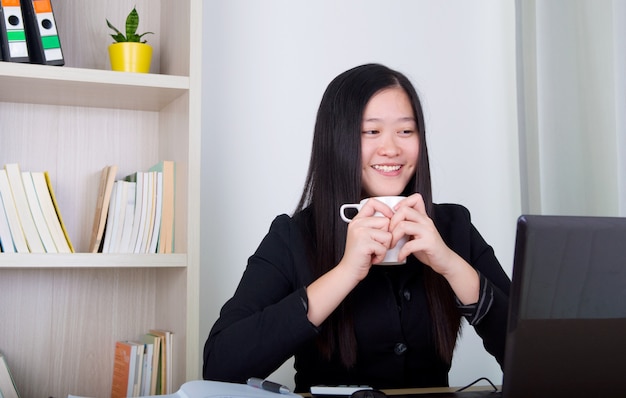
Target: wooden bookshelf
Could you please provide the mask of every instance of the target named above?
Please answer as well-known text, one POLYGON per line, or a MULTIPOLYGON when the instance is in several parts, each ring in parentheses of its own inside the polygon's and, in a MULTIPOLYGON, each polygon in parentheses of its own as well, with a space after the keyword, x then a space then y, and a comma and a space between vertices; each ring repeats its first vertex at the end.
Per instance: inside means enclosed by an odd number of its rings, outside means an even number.
POLYGON ((70 395, 105 397, 110 395, 115 340, 138 338, 153 327, 174 331, 174 390, 186 381, 200 378, 199 307, 200 98, 202 0, 162 0, 110 1, 52 0, 65 61, 62 67, 0 62, 0 165, 17 162, 23 171, 48 171, 68 232, 77 254, 0 254, 0 350, 6 355, 22 397, 66 397, 70 395), (90 254, 88 250, 101 168, 109 164, 118 164, 118 179, 167 159, 176 161, 175 254, 90 254), (105 18, 120 26, 134 5, 140 14, 139 30, 156 32, 146 37, 154 50, 150 74, 140 74, 110 71, 107 48, 111 41, 105 18))

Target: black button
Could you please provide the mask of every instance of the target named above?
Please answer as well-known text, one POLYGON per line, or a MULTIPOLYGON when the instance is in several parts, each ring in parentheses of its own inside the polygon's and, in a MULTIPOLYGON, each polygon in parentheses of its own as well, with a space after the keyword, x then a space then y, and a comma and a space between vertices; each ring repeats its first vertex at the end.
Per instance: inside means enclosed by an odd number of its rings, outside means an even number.
POLYGON ((411 299, 411 293, 408 289, 403 291, 403 295, 405 299, 405 300, 410 301, 411 299))
POLYGON ((407 349, 407 346, 403 343, 397 343, 394 347, 394 353, 397 355, 401 355, 405 353, 407 349))

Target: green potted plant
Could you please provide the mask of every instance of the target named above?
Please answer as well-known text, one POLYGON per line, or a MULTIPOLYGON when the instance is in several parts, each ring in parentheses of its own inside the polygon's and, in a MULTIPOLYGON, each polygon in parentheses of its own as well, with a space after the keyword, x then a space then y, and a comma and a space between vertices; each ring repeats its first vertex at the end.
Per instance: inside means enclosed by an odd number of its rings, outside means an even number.
POLYGON ((143 37, 148 34, 153 34, 153 32, 147 32, 140 34, 136 34, 139 22, 139 16, 135 6, 127 16, 125 27, 125 35, 121 32, 106 19, 107 26, 116 33, 109 35, 116 41, 108 47, 112 70, 145 73, 149 73, 152 54, 152 48, 143 37))

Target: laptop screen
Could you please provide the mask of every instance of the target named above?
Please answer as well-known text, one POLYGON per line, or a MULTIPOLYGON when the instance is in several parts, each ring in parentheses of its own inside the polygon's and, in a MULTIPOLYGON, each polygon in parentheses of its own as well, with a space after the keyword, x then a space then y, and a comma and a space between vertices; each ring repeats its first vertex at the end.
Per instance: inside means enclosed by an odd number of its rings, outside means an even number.
POLYGON ((563 216, 539 216, 525 215, 518 218, 503 381, 503 396, 507 398, 543 396, 548 397, 573 397, 614 396, 623 392, 626 369, 626 218, 563 216))

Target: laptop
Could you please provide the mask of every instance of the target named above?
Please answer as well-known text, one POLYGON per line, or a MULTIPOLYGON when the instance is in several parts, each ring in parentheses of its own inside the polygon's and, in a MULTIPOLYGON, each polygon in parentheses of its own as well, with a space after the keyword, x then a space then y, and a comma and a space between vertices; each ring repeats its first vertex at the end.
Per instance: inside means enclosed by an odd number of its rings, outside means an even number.
POLYGON ((503 375, 502 398, 530 397, 610 397, 624 394, 626 383, 626 218, 604 217, 523 215, 518 219, 511 291, 507 337, 503 375))

